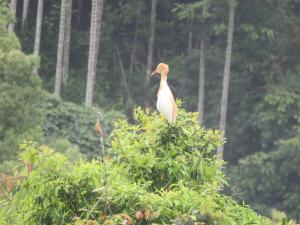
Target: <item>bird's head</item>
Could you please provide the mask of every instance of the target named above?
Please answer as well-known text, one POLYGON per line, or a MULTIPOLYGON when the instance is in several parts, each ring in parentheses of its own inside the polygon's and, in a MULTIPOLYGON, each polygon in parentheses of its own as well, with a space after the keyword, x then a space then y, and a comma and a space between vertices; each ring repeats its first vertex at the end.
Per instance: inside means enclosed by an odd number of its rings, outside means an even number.
POLYGON ((155 71, 152 71, 154 72, 150 75, 152 76, 156 74, 159 74, 167 76, 169 72, 169 66, 167 64, 163 63, 159 63, 155 71))

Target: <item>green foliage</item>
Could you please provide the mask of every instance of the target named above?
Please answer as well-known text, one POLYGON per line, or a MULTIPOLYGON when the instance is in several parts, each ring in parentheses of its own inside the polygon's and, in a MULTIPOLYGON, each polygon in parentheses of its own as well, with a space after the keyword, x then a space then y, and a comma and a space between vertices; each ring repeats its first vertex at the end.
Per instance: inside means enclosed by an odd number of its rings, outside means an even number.
POLYGON ((299 194, 300 190, 300 178, 298 170, 294 165, 299 165, 300 161, 300 132, 298 132, 297 136, 280 142, 277 146, 277 149, 269 153, 257 153, 244 159, 240 160, 239 165, 231 171, 235 191, 243 194, 240 198, 250 203, 258 209, 266 214, 270 214, 269 209, 274 208, 286 211, 290 217, 299 219, 299 204, 300 198, 299 194), (244 179, 245 176, 249 179, 244 179))
POLYGON ((101 112, 101 121, 103 132, 108 135, 111 131, 112 123, 117 119, 122 117, 122 113, 113 110, 102 113, 102 110, 85 108, 85 107, 78 106, 73 103, 65 102, 61 100, 49 95, 43 105, 43 111, 45 115, 45 120, 43 128, 45 137, 48 137, 47 143, 51 144, 52 140, 56 142, 55 139, 64 137, 63 138, 74 144, 78 145, 79 149, 83 153, 88 157, 92 157, 98 154, 99 151, 97 146, 99 141, 94 129, 96 115, 98 111, 101 112))
POLYGON ((178 117, 175 125, 166 123, 164 118, 158 116, 154 113, 149 113, 145 114, 139 107, 136 111, 136 117, 139 123, 139 126, 129 124, 123 120, 117 123, 112 135, 113 139, 110 153, 117 155, 115 159, 117 163, 123 165, 128 168, 128 172, 132 174, 135 181, 148 183, 154 189, 165 188, 180 181, 184 181, 192 186, 198 186, 205 182, 209 182, 220 187, 225 183, 223 176, 220 171, 222 167, 222 162, 216 159, 214 150, 220 145, 220 138, 217 131, 209 130, 196 126, 197 122, 197 113, 187 113, 180 109, 178 117))
MULTIPOLYGON (((282 145, 283 141, 296 141, 299 124, 299 94, 300 76, 299 58, 300 46, 299 29, 300 19, 299 12, 300 4, 299 0, 276 1, 244 0, 237 1, 231 72, 231 78, 226 129, 228 141, 225 147, 225 160, 232 164, 238 164, 239 159, 261 151, 255 158, 257 162, 272 167, 280 162, 271 162, 273 153, 282 148, 281 154, 287 154, 286 158, 291 159, 291 149, 300 149, 296 146, 282 145)), ((169 83, 174 94, 185 101, 185 107, 191 110, 196 110, 197 102, 199 63, 199 41, 204 39, 207 45, 206 54, 205 108, 204 117, 206 127, 218 127, 219 110, 226 38, 226 31, 228 19, 228 1, 190 0, 182 5, 182 1, 165 0, 157 2, 156 33, 154 45, 153 65, 162 60, 170 65, 169 83), (187 51, 189 32, 192 32, 192 50, 187 51)), ((143 104, 145 95, 145 79, 147 47, 149 37, 150 1, 130 0, 105 1, 102 25, 100 50, 95 89, 95 104, 124 111, 126 101, 120 77, 119 62, 115 54, 115 47, 119 48, 131 96, 134 104, 143 104)), ((32 76, 24 74, 21 68, 24 55, 16 53, 21 49, 15 34, 6 32, 7 22, 17 21, 16 31, 21 37, 22 49, 28 53, 32 53, 35 30, 37 1, 31 1, 29 11, 27 30, 20 35, 20 5, 18 0, 18 18, 14 19, 7 6, 9 1, 0 0, 0 70, 0 87, 2 83, 3 67, 18 71, 9 82, 24 83, 22 87, 0 88, 1 101, 5 104, 0 106, 0 160, 13 159, 18 143, 24 139, 38 137, 41 117, 34 113, 40 110, 35 104, 39 95, 36 91, 31 97, 21 92, 31 85, 22 80, 32 76), (11 121, 15 112, 23 112, 17 114, 16 120, 11 121), (31 106, 30 110, 25 108, 30 102, 31 106), (38 127, 28 130, 34 124, 38 127), (11 107, 5 114, 6 107, 11 107), (20 101, 24 103, 13 106, 20 101)), ((63 152, 71 152, 74 160, 79 159, 77 147, 86 154, 93 157, 97 151, 97 139, 91 128, 94 122, 93 114, 68 103, 50 104, 47 99, 44 104, 49 104, 44 112, 49 119, 45 123, 45 142, 63 152), (71 113, 73 107, 76 116, 71 113), (83 117, 89 115, 87 120, 83 117)), ((81 104, 84 100, 90 20, 90 4, 82 4, 81 9, 75 0, 73 6, 70 56, 70 74, 68 82, 62 86, 62 99, 81 104)), ((41 49, 41 61, 40 76, 44 82, 43 87, 49 91, 53 91, 60 9, 60 1, 44 1, 41 49)), ((256 189, 243 189, 244 194, 251 193, 250 203, 271 206, 279 204, 276 199, 271 201, 271 196, 288 195, 280 190, 292 191, 290 201, 299 199, 297 193, 287 187, 281 178, 289 170, 280 171, 279 179, 275 178, 278 193, 272 195, 264 191, 266 198, 254 193, 256 189)), ((241 184, 251 180, 259 186, 261 177, 256 175, 256 165, 249 172, 233 173, 233 178, 238 177, 241 184)), ((156 100, 157 83, 152 79, 150 85, 153 107, 156 100)), ((14 162, 8 161, 0 168, 6 171, 16 166, 14 162)), ((151 183, 151 187, 169 185, 158 180, 151 183)), ((298 207, 289 207, 289 215, 298 214, 298 207)), ((169 130, 176 135, 182 134, 182 130, 173 127, 169 130)), ((25 67, 37 60, 26 56, 25 67)), ((151 149, 151 156, 158 160, 163 158, 151 149)), ((174 169, 181 168, 181 164, 169 162, 174 169)), ((176 180, 172 173, 168 173, 168 179, 176 180)), ((151 173, 146 173, 148 177, 143 182, 151 180, 151 173)), ((295 172, 298 164, 291 164, 295 172)), ((149 148, 160 144, 152 142, 149 148)), ((184 161, 190 157, 184 153, 184 161)), ((136 166, 131 170, 138 170, 140 166, 136 166)), ((138 159, 130 161, 138 164, 138 159)), ((273 189, 270 184, 264 186, 273 189)), ((187 175, 180 173, 181 178, 187 175)), ((170 140, 166 137, 163 142, 170 140)), ((284 209, 290 204, 286 203, 284 209)), ((59 100, 48 100, 55 102, 59 100)))
POLYGON ((299 121, 300 97, 296 92, 283 90, 279 86, 267 95, 262 103, 259 107, 263 109, 259 115, 260 119, 260 127, 262 131, 262 138, 264 147, 262 152, 258 152, 248 157, 239 160, 238 166, 231 171, 235 191, 242 194, 239 198, 247 201, 266 215, 271 215, 271 209, 274 208, 280 210, 285 211, 289 217, 299 219, 300 184, 299 182, 300 178, 297 166, 300 162, 300 126, 299 121))
POLYGON ((10 11, 7 6, 7 2, 1 0, 0 3, 0 48, 2 53, 2 55, 5 51, 6 53, 12 50, 19 50, 20 48, 20 44, 18 40, 18 39, 14 33, 11 33, 7 31, 7 24, 14 21, 14 19, 11 12, 10 11))
POLYGON ((292 90, 288 90, 279 86, 274 86, 271 90, 265 97, 263 102, 259 106, 259 126, 262 131, 262 137, 263 145, 264 149, 271 149, 277 141, 291 137, 295 134, 295 131, 300 124, 300 95, 292 90))
POLYGON ((196 114, 180 110, 176 124, 168 125, 166 120, 155 113, 145 113, 140 109, 136 109, 136 117, 139 122, 135 125, 129 125, 124 119, 115 124, 109 156, 98 161, 69 163, 66 157, 45 146, 38 146, 32 143, 26 143, 21 146, 22 159, 31 162, 34 168, 17 192, 10 199, 0 202, 0 223, 5 224, 95 224, 117 224, 124 223, 124 215, 130 216, 133 224, 187 224, 201 223, 209 224, 270 224, 269 220, 258 215, 252 210, 246 206, 238 205, 234 200, 219 193, 221 187, 225 182, 220 170, 223 163, 214 156, 215 148, 220 144, 218 132, 203 129, 198 126, 196 114), (146 212, 150 214, 141 221, 134 219, 137 211, 146 212))
POLYGON ((9 161, 5 161, 0 164, 0 171, 5 174, 17 174, 18 172, 18 171, 22 169, 18 161, 16 160, 11 160, 9 161))
POLYGON ((289 220, 284 212, 281 212, 276 210, 272 210, 272 224, 276 224, 289 225, 298 225, 293 220, 289 220))
POLYGON ((37 58, 31 55, 25 55, 20 49, 20 44, 14 33, 8 32, 5 28, 12 17, 5 6, 4 8, 1 2, 0 9, 0 92, 0 161, 14 159, 18 145, 26 139, 38 140, 41 138, 42 116, 40 105, 44 98, 44 94, 41 88, 41 80, 32 73, 33 67, 37 65, 37 58))
POLYGON ((45 142, 47 143, 58 152, 62 153, 71 161, 76 161, 87 158, 85 157, 87 156, 80 152, 79 146, 70 142, 68 139, 58 138, 50 137, 52 138, 46 138, 46 140, 45 142))

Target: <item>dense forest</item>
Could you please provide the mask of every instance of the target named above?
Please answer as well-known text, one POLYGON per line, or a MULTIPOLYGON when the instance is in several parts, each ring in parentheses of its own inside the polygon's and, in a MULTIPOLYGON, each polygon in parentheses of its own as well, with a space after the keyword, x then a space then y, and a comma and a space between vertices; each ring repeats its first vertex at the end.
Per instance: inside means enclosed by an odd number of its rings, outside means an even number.
MULTIPOLYGON (((1 180, 0 207, 0 218, 7 208, 12 212, 32 207, 33 189, 40 179, 45 180, 39 193, 49 196, 56 192, 49 187, 57 183, 62 190, 75 187, 83 193, 73 193, 78 202, 66 203, 71 211, 64 209, 60 203, 43 202, 44 206, 58 207, 62 211, 50 212, 34 209, 21 216, 13 213, 0 223, 14 224, 18 219, 33 224, 68 224, 76 214, 80 218, 94 219, 99 215, 93 211, 101 202, 106 213, 109 204, 116 213, 138 213, 147 223, 145 207, 161 214, 153 216, 151 223, 196 224, 271 224, 267 218, 258 215, 248 207, 243 206, 244 202, 261 215, 278 220, 285 224, 294 224, 292 220, 288 222, 285 216, 296 221, 300 218, 300 0, 162 0, 112 0, 108 1, 100 0, 0 0, 0 168, 1 180), (160 80, 150 75, 159 62, 168 63, 170 70, 168 82, 179 108, 178 121, 175 125, 169 125, 156 114, 156 94, 160 80), (107 149, 110 155, 99 169, 94 161, 99 155, 99 138, 93 127, 98 117, 103 131, 105 143, 100 142, 100 149, 107 149), (97 197, 98 190, 93 190, 107 179, 112 180, 114 175, 119 180, 109 184, 115 191, 99 198, 97 204, 91 199, 97 197), (28 177, 23 188, 16 188, 19 174, 28 177), (208 209, 201 202, 189 203, 199 192, 208 209), (175 218, 179 215, 193 215, 184 223, 181 217, 175 218), (185 208, 199 207, 197 212, 187 212, 185 208), (55 165, 42 165, 47 159, 55 165), (188 152, 189 148, 201 149, 197 152, 188 152), (36 215, 40 220, 25 219, 36 215), (173 185, 177 187, 173 191, 167 192, 173 185), (164 193, 158 194, 157 190, 162 188, 164 193), (59 183, 60 179, 65 179, 67 183, 59 183), (111 169, 107 175, 106 165, 111 169), (24 169, 20 156, 26 165, 24 169), (108 204, 108 196, 113 200, 108 204), (60 220, 62 214, 66 220, 60 220), (192 162, 190 169, 187 162, 192 162)), ((79 220, 77 224, 90 224, 79 220)))

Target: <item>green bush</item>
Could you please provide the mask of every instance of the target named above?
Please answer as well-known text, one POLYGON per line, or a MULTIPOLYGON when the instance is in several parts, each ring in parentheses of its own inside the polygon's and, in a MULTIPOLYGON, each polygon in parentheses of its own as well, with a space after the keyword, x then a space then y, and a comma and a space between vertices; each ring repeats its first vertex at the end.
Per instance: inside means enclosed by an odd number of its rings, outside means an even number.
POLYGON ((295 165, 300 165, 300 129, 299 132, 295 137, 279 142, 276 150, 269 153, 260 152, 241 160, 238 165, 231 170, 231 173, 233 188, 237 193, 243 193, 239 197, 240 200, 244 200, 266 215, 270 215, 271 214, 270 210, 275 208, 286 212, 289 217, 297 219, 300 219, 300 203, 300 179, 299 168, 295 165))
POLYGON ((38 140, 42 137, 42 113, 39 106, 44 98, 44 94, 41 88, 42 87, 40 78, 32 73, 34 66, 38 66, 38 59, 31 55, 25 55, 21 50, 20 44, 15 34, 7 31, 7 25, 12 19, 8 8, 3 6, 4 4, 2 0, 0 3, 0 162, 7 160, 11 160, 15 159, 17 150, 20 143, 27 139, 38 140))
POLYGON ((258 106, 258 111, 261 111, 258 115, 258 125, 261 131, 262 143, 264 150, 269 151, 276 148, 276 143, 280 140, 287 139, 295 135, 296 127, 300 125, 300 118, 299 114, 300 108, 300 94, 294 91, 283 88, 280 86, 274 86, 264 98, 262 102, 258 106))
POLYGON ((224 163, 215 156, 215 149, 220 144, 218 132, 198 127, 197 114, 180 110, 176 124, 169 125, 166 120, 155 113, 144 112, 138 108, 136 112, 137 125, 129 125, 125 120, 121 120, 116 123, 112 135, 111 147, 107 157, 89 162, 82 161, 75 163, 70 163, 65 156, 45 146, 39 147, 35 144, 27 143, 21 146, 23 160, 30 161, 33 165, 33 171, 27 178, 24 183, 10 199, 0 202, 0 223, 5 224, 115 224, 125 223, 125 218, 131 218, 133 224, 229 224, 270 224, 269 220, 258 215, 247 206, 239 205, 229 197, 223 195, 219 192, 226 181, 220 171, 224 163), (142 222, 135 219, 136 215, 143 215, 142 222))
POLYGON ((237 196, 239 200, 248 202, 253 207, 261 213, 265 215, 271 216, 272 209, 284 211, 290 218, 300 219, 300 175, 299 171, 300 157, 300 118, 299 114, 300 106, 300 95, 293 91, 285 89, 279 86, 276 86, 271 89, 269 94, 265 96, 264 100, 259 106, 260 110, 259 117, 259 126, 261 130, 262 142, 263 143, 261 151, 242 159, 240 159, 238 165, 229 171, 230 176, 232 179, 232 188, 235 192, 242 194, 237 196))
POLYGON ((218 131, 206 130, 196 125, 197 117, 197 113, 187 113, 180 109, 178 117, 175 125, 171 125, 165 122, 164 118, 158 116, 154 113, 144 113, 139 107, 136 111, 136 115, 139 125, 130 125, 124 120, 117 123, 115 128, 112 133, 113 139, 111 146, 110 153, 115 156, 114 160, 119 164, 123 165, 133 177, 136 182, 141 182, 148 183, 154 189, 164 188, 179 181, 184 181, 188 183, 192 186, 196 186, 208 182, 220 187, 226 182, 221 171, 223 162, 217 159, 214 151, 221 143, 218 131))
POLYGON ((46 139, 46 143, 52 144, 51 142, 55 139, 67 139, 70 143, 75 144, 79 147, 80 152, 90 158, 95 156, 99 153, 98 144, 98 139, 97 135, 94 131, 93 127, 95 126, 95 119, 97 116, 97 112, 100 111, 101 113, 101 121, 103 132, 106 134, 110 134, 112 129, 113 122, 120 118, 124 117, 120 112, 112 110, 106 112, 102 112, 102 110, 96 109, 91 109, 68 102, 66 102, 51 95, 48 95, 46 100, 43 105, 43 112, 45 117, 44 126, 43 124, 44 135, 46 139))

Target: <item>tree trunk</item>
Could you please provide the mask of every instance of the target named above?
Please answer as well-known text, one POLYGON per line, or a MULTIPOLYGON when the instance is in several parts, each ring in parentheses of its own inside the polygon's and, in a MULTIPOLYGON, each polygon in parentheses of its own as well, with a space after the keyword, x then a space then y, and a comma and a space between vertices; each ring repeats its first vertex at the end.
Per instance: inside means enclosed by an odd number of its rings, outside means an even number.
MULTIPOLYGON (((16 10, 17 4, 17 0, 11 0, 10 3, 10 9, 12 12, 15 19, 16 16, 16 10)), ((14 24, 16 23, 10 23, 8 26, 8 31, 13 32, 14 32, 14 24)))
POLYGON ((137 42, 138 32, 138 28, 139 14, 136 19, 134 34, 133 42, 132 44, 132 48, 130 56, 130 61, 128 77, 129 77, 128 80, 128 85, 130 89, 131 83, 131 79, 130 79, 132 75, 135 61, 135 55, 137 42))
POLYGON ((95 80, 96 72, 97 60, 99 49, 100 44, 101 28, 101 24, 103 8, 104 0, 92 0, 91 24, 90 29, 89 55, 88 61, 88 65, 87 82, 85 100, 85 104, 88 108, 92 106, 93 98, 93 93, 95 80))
POLYGON ((190 29, 188 39, 188 53, 192 48, 192 39, 193 35, 192 31, 193 25, 193 15, 190 22, 190 29))
MULTIPOLYGON (((42 27, 43 11, 43 1, 45 0, 38 0, 37 14, 36 19, 36 27, 34 43, 34 54, 35 56, 39 56, 40 54, 40 50, 41 32, 42 27)), ((34 67, 33 70, 33 74, 37 75, 38 73, 38 67, 34 67)), ((24 3, 25 5, 25 2, 24 3)))
POLYGON ((63 80, 64 84, 66 84, 69 76, 69 65, 70 47, 71 28, 72 24, 72 4, 73 0, 69 0, 68 4, 66 6, 66 18, 65 37, 64 41, 63 60, 63 74, 62 72, 63 80))
POLYGON ((127 106, 131 106, 132 104, 132 99, 130 93, 129 86, 128 88, 128 83, 126 77, 124 66, 121 58, 120 52, 118 47, 116 47, 117 58, 120 70, 121 78, 123 85, 124 91, 126 98, 126 104, 127 106))
POLYGON ((77 24, 80 24, 82 11, 82 0, 77 0, 77 15, 76 20, 77 24))
POLYGON ((190 29, 189 33, 188 42, 188 50, 189 52, 192 48, 192 35, 193 37, 192 32, 190 29))
POLYGON ((62 0, 61 5, 60 15, 59 34, 58 40, 57 59, 56 67, 55 86, 54 94, 56 97, 60 97, 62 79, 62 75, 63 59, 64 43, 65 39, 65 35, 66 17, 66 8, 67 2, 70 0, 62 0))
MULTIPOLYGON (((236 4, 235 0, 229 0, 229 19, 228 26, 227 43, 225 59, 225 63, 223 77, 223 88, 221 102, 221 108, 220 115, 219 128, 223 133, 222 132, 223 137, 225 136, 226 120, 227 113, 228 97, 229 88, 230 74, 231 57, 232 49, 232 45, 234 26, 234 22, 235 8, 236 4)), ((217 152, 223 160, 223 153, 224 147, 222 146, 220 147, 219 147, 217 152)))
POLYGON ((145 104, 148 105, 149 105, 148 97, 149 93, 149 86, 150 76, 152 68, 153 59, 154 41, 155 34, 156 16, 156 10, 157 0, 152 0, 151 7, 150 25, 150 29, 148 47, 148 52, 146 70, 146 91, 147 91, 146 95, 146 99, 145 104))
POLYGON ((103 12, 104 0, 99 0, 98 6, 97 25, 97 30, 96 47, 96 61, 98 58, 100 45, 101 35, 101 30, 102 18, 103 12))
POLYGON ((201 125, 203 124, 204 106, 204 102, 205 84, 205 71, 206 53, 206 49, 205 42, 202 40, 201 39, 200 54, 199 72, 199 76, 198 95, 198 108, 199 118, 198 116, 199 124, 201 125))
POLYGON ((30 0, 24 0, 23 3, 22 21, 21 24, 21 32, 23 33, 26 29, 27 24, 28 12, 30 0))

